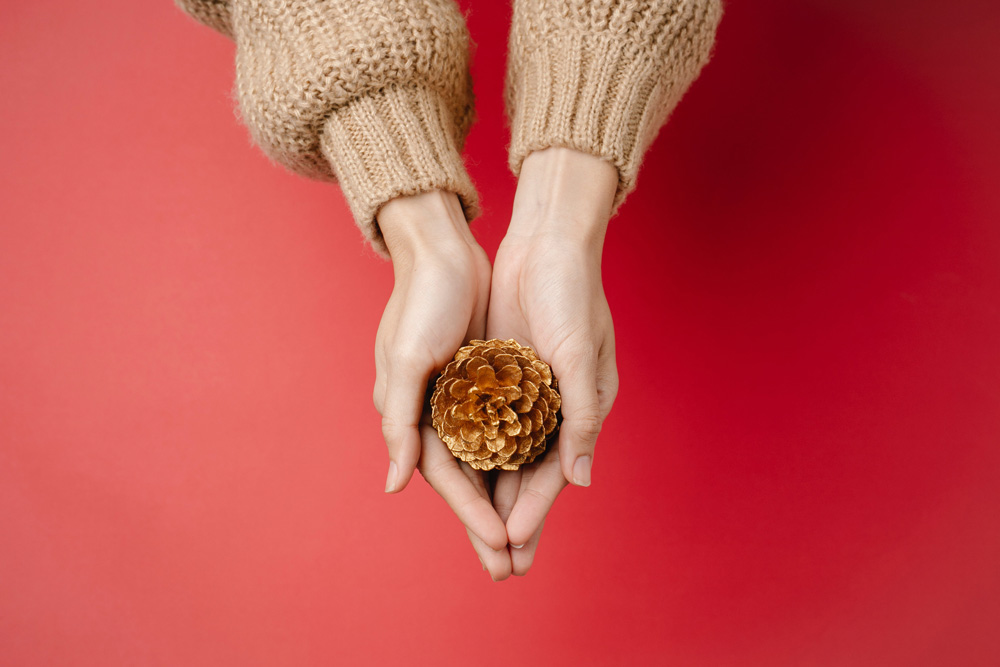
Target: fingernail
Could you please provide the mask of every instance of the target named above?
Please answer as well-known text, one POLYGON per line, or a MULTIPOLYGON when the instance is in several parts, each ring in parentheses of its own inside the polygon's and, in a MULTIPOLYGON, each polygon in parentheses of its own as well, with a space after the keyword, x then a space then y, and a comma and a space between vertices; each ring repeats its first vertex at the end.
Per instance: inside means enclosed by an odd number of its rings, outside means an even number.
POLYGON ((515 549, 519 549, 523 548, 524 544, 516 545, 511 544, 510 546, 515 549))
POLYGON ((573 483, 576 485, 586 487, 591 484, 591 473, 592 457, 589 455, 578 456, 574 464, 573 471, 573 483))
POLYGON ((396 486, 397 471, 397 467, 394 461, 390 461, 386 482, 385 491, 386 493, 390 493, 394 491, 396 486))

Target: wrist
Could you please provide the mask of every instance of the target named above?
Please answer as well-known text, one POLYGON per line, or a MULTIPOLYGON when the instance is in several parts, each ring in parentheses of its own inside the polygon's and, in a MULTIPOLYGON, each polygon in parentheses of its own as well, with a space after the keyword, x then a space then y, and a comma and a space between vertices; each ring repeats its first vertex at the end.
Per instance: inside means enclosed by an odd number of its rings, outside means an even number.
POLYGON ((512 218, 507 234, 507 238, 522 239, 543 235, 556 235, 563 241, 601 247, 619 182, 618 170, 613 164, 599 157, 573 149, 561 147, 551 147, 530 153, 522 163, 513 207, 512 218))
POLYGON ((411 263, 429 257, 454 254, 466 250, 477 243, 470 231, 457 194, 441 190, 433 190, 419 194, 397 197, 387 202, 379 209, 376 218, 394 264, 401 262, 411 263))

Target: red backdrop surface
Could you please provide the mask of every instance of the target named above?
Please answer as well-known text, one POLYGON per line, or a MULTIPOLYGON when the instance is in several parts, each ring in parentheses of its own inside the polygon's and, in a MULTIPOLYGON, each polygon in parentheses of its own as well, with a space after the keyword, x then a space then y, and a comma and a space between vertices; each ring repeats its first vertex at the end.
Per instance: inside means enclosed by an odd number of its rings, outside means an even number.
MULTIPOLYGON (((267 162, 232 113, 233 45, 163 2, 111 1, 96 9, 80 2, 4 3, 0 31, 0 660, 5 665, 429 664, 1000 665, 1000 111, 1000 5, 991 1, 952 3, 791 0, 729 3, 714 58, 648 154, 637 191, 614 222, 605 249, 605 283, 616 321, 622 389, 599 445, 592 488, 566 490, 549 518, 534 570, 525 578, 492 584, 446 505, 419 479, 400 497, 383 496, 386 456, 371 398, 373 336, 392 282, 391 267, 365 249, 336 188, 297 177, 267 162)), ((492 254, 506 226, 515 180, 506 172, 502 92, 507 3, 469 2, 479 117, 468 141, 468 161, 486 208, 474 231, 492 254)))

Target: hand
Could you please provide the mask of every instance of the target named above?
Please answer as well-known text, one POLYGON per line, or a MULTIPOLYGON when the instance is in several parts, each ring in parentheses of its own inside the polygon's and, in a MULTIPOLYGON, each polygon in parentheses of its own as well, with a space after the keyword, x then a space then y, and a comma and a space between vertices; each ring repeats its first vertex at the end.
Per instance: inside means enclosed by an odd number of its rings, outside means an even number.
POLYGON ((418 464, 423 477, 441 495, 465 525, 476 551, 494 579, 507 578, 511 570, 505 527, 491 503, 484 476, 456 460, 431 427, 421 424, 429 380, 453 358, 455 351, 470 339, 484 337, 491 273, 489 259, 470 233, 457 196, 441 190, 393 199, 380 208, 377 219, 392 259, 395 283, 377 332, 375 349, 376 373, 373 401, 382 418, 382 429, 390 459, 385 491, 392 494, 405 488, 418 464))
POLYGON ((511 223, 496 256, 487 321, 487 338, 512 338, 535 349, 539 356, 550 364, 559 382, 563 419, 557 440, 540 460, 517 471, 499 473, 494 490, 494 505, 505 522, 514 575, 523 575, 530 568, 547 512, 567 482, 589 487, 596 439, 616 397, 618 384, 612 319, 602 286, 601 259, 604 236, 619 178, 614 166, 594 156, 563 148, 551 148, 531 153, 522 164, 511 223))

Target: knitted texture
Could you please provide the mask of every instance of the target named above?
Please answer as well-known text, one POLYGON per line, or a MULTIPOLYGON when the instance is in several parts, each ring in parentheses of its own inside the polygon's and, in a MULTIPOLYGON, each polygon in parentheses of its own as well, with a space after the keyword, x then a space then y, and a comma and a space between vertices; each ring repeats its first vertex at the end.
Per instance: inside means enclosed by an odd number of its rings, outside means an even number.
POLYGON ((478 196, 460 157, 465 137, 474 119, 474 104, 469 66, 469 39, 465 22, 453 0, 322 0, 176 0, 177 4, 196 19, 236 39, 236 95, 241 115, 253 138, 268 156, 295 172, 311 178, 338 182, 361 231, 381 255, 388 254, 375 217, 380 206, 394 197, 439 189, 457 193, 468 221, 479 215, 478 196))
POLYGON ((200 22, 231 38, 233 37, 231 25, 231 17, 229 0, 175 0, 176 4, 187 13, 200 22))
POLYGON ((720 0, 519 0, 515 3, 508 53, 505 102, 511 129, 509 168, 518 176, 524 158, 532 151, 551 146, 568 147, 609 160, 618 168, 620 179, 613 206, 613 213, 634 188, 642 157, 659 130, 709 58, 721 12, 720 0))
MULTIPOLYGON (((479 215, 477 194, 460 155, 474 112, 467 27, 453 0, 175 0, 180 7, 198 20, 236 39, 236 94, 242 118, 265 153, 293 171, 312 178, 338 181, 359 227, 380 254, 388 255, 375 217, 380 206, 393 197, 440 189, 457 193, 468 221, 479 215)), ((613 213, 634 188, 643 154, 709 57, 721 11, 720 0, 515 0, 507 65, 505 104, 511 127, 509 166, 516 176, 527 153, 551 146, 570 147, 611 161, 620 172, 613 213)))

